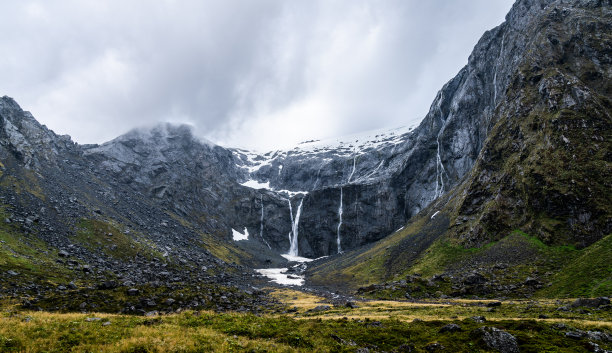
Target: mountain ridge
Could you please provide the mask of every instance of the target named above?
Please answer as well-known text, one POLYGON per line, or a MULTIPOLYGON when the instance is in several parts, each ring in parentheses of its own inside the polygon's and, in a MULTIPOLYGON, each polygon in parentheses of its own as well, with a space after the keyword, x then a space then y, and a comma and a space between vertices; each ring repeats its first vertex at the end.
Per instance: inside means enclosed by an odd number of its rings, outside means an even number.
MULTIPOLYGON (((80 269, 100 280, 108 276, 144 286, 151 282, 168 283, 156 273, 165 272, 189 285, 201 282, 241 288, 264 280, 250 271, 254 267, 286 266, 281 254, 321 259, 308 266, 310 284, 359 286, 398 278, 423 267, 457 275, 445 261, 427 254, 453 253, 469 268, 489 276, 500 262, 473 264, 465 249, 474 248, 478 256, 497 258, 495 253, 480 254, 492 244, 493 249, 543 251, 541 258, 555 262, 550 271, 558 271, 562 267, 553 250, 538 245, 588 247, 604 239, 611 232, 610 185, 605 176, 610 174, 610 42, 610 3, 604 1, 518 0, 503 24, 483 34, 464 68, 439 91, 423 121, 416 128, 380 134, 371 141, 349 141, 334 149, 312 143, 289 150, 257 154, 210 144, 195 137, 188 126, 160 125, 144 130, 135 130, 101 145, 78 145, 44 127, 8 97, 0 98, 0 156, 3 162, 0 184, 9 233, 35 234, 55 259, 63 251, 75 257, 70 263, 62 258, 53 266, 67 273, 80 269), (126 257, 141 253, 145 260, 134 265, 126 257), (234 232, 249 233, 248 240, 233 241, 234 232)), ((466 289, 455 283, 439 290, 451 294, 509 293, 513 283, 466 289)))

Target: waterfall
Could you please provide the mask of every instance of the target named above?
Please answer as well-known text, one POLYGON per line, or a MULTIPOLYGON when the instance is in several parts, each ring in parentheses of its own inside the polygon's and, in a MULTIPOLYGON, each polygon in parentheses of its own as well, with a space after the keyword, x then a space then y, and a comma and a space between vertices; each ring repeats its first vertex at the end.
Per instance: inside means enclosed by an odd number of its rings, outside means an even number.
POLYGON ((497 72, 499 64, 499 60, 502 56, 504 48, 505 34, 505 32, 502 38, 500 52, 497 59, 495 66, 495 71, 493 80, 494 92, 494 97, 493 102, 494 106, 495 106, 497 94, 497 72))
POLYGON ((443 175, 445 174, 445 170, 440 154, 440 147, 439 136, 438 134, 437 141, 437 145, 436 168, 436 190, 435 192, 434 199, 440 196, 444 193, 444 186, 443 175))
MULTIPOLYGON (((337 250, 338 254, 342 253, 341 244, 341 228, 343 220, 342 221, 343 211, 343 188, 341 185, 340 190, 340 203, 338 211, 339 221, 337 228, 337 250)), ((346 183, 346 184, 350 183, 351 180, 356 170, 356 158, 357 156, 355 152, 353 159, 353 165, 352 170, 346 183)))
POLYGON ((353 161, 353 165, 351 173, 349 176, 347 183, 351 183, 350 182, 355 172, 356 168, 356 155, 354 155, 353 161))
POLYGON ((288 235, 290 235, 290 248, 288 254, 292 256, 298 256, 298 235, 299 221, 303 204, 304 198, 302 198, 298 207, 295 218, 293 217, 293 213, 290 199, 288 199, 289 207, 291 216, 292 228, 292 232, 288 235))
POLYGON ((264 207, 263 198, 260 194, 261 211, 260 228, 260 236, 261 238, 268 247, 270 250, 271 248, 271 247, 268 242, 267 242, 263 236, 264 226, 264 207))
POLYGON ((342 224, 343 206, 343 189, 341 186, 340 191, 340 204, 338 212, 339 216, 339 223, 337 229, 337 251, 339 255, 342 252, 341 247, 341 240, 340 233, 342 224))
POLYGON ((441 128, 437 135, 436 144, 437 142, 436 166, 436 189, 434 199, 444 194, 444 183, 443 178, 446 173, 441 157, 440 152, 440 138, 445 128, 446 124, 451 117, 452 116, 448 116, 446 120, 443 123, 441 128))

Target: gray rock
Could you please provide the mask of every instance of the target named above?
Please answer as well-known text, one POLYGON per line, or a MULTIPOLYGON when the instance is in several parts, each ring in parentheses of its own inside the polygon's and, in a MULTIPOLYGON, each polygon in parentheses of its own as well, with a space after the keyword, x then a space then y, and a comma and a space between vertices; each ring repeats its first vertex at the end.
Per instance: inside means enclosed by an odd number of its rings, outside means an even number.
POLYGON ((461 327, 459 325, 455 324, 450 324, 443 326, 439 331, 439 333, 454 332, 462 331, 461 327))
POLYGON ((495 350, 501 353, 518 353, 519 349, 517 341, 515 337, 507 332, 494 327, 482 327, 474 330, 473 335, 481 339, 488 348, 495 350))
POLYGON ((580 298, 575 300, 571 305, 573 307, 584 307, 597 308, 601 306, 608 305, 610 304, 610 299, 606 297, 601 297, 597 298, 580 298))

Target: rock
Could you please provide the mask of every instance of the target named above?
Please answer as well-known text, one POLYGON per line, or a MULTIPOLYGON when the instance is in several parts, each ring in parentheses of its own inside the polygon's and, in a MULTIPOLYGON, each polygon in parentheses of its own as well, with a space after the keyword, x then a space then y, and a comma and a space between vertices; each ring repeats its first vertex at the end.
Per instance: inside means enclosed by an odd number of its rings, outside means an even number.
POLYGON ((598 331, 586 331, 586 336, 591 340, 606 342, 612 342, 612 335, 609 334, 604 332, 598 331))
POLYGON ((157 316, 158 314, 158 312, 156 311, 148 311, 150 312, 146 312, 144 315, 147 317, 157 316))
POLYGON ((498 307, 502 305, 502 302, 498 301, 494 301, 496 302, 491 302, 487 303, 486 307, 498 307))
POLYGON ((590 352, 599 353, 609 353, 609 351, 603 349, 597 344, 593 342, 589 341, 586 343, 586 347, 590 352))
POLYGON ((474 317, 469 318, 473 321, 477 323, 482 323, 486 322, 486 318, 483 316, 472 316, 474 317))
POLYGON ((98 289, 104 290, 108 290, 113 289, 118 287, 118 283, 114 281, 106 281, 98 285, 98 289))
POLYGON ((578 330, 576 331, 570 331, 565 333, 565 337, 575 339, 580 339, 585 336, 584 332, 578 330))
POLYGON ((12 270, 8 270, 7 273, 8 275, 13 276, 18 276, 19 274, 19 272, 12 270))
POLYGON ((306 312, 318 312, 327 311, 331 309, 332 308, 328 305, 318 305, 320 306, 316 306, 316 307, 309 310, 306 312))
POLYGON ((463 279, 463 284, 471 286, 476 285, 483 284, 487 282, 487 279, 481 274, 477 272, 473 272, 463 279))
POLYGON ((102 326, 107 326, 111 325, 111 322, 109 321, 105 321, 107 322, 102 323, 102 326))
POLYGON ((347 307, 353 309, 359 308, 359 307, 355 302, 351 301, 347 301, 345 305, 347 307))
POLYGON ((443 326, 439 331, 439 333, 454 332, 462 331, 461 327, 459 325, 455 324, 450 324, 443 326))
POLYGON ((395 349, 395 352, 402 353, 409 353, 414 352, 416 351, 414 346, 407 344, 402 344, 395 349))
POLYGON ((68 252, 64 250, 60 250, 58 253, 58 256, 61 257, 68 257, 69 255, 69 253, 68 252))
POLYGON ((518 353, 519 349, 517 341, 515 337, 509 333, 494 327, 482 327, 473 331, 473 336, 480 338, 488 348, 495 350, 501 353, 518 353))
POLYGON ((525 281, 524 280, 524 285, 529 286, 534 286, 541 285, 541 283, 538 279, 530 277, 527 277, 525 281))
POLYGON ((101 321, 102 319, 98 317, 89 317, 84 320, 87 322, 101 321))
POLYGON ((130 296, 137 296, 139 293, 140 292, 139 289, 135 288, 131 288, 127 290, 127 295, 130 296))
POLYGON ((165 300, 165 304, 169 306, 170 306, 175 303, 175 300, 171 298, 169 298, 165 300))
POLYGON ((439 343, 435 342, 433 343, 431 343, 424 347, 425 350, 429 352, 436 352, 441 351, 445 349, 445 347, 439 343))
POLYGON ((597 298, 580 298, 575 300, 571 305, 573 307, 584 307, 597 308, 601 306, 608 305, 610 304, 610 299, 606 297, 601 297, 597 298))

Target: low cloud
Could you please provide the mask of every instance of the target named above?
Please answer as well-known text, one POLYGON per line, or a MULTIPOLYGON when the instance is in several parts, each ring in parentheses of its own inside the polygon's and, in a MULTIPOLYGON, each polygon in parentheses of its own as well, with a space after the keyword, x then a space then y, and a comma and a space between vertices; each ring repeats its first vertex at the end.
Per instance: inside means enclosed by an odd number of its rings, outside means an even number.
POLYGON ((25 108, 58 133, 67 133, 80 143, 104 142, 136 126, 165 121, 191 123, 200 135, 223 145, 265 149, 287 146, 304 140, 342 135, 372 129, 416 124, 423 118, 437 90, 464 65, 471 50, 484 31, 500 24, 512 1, 389 0, 237 1, 105 1, 46 1, 3 2, 0 6, 0 52, 0 94, 12 96, 25 108))

